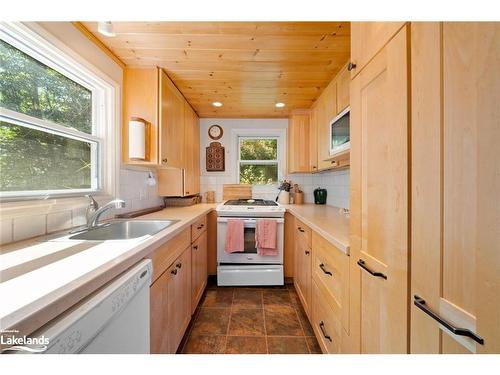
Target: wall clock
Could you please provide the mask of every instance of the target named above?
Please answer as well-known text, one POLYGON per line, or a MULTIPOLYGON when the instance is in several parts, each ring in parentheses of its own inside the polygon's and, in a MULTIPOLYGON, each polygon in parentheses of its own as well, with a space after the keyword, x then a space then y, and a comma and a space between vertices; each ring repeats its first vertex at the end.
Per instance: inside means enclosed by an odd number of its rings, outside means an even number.
POLYGON ((223 130, 221 126, 217 125, 212 125, 208 130, 208 134, 211 139, 214 140, 219 140, 223 135, 223 130))

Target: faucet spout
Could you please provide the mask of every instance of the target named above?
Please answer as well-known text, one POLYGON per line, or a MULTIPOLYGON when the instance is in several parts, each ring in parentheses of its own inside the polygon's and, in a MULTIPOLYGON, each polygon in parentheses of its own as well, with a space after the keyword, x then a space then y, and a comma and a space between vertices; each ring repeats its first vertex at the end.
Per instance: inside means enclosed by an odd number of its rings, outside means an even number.
POLYGON ((102 215, 107 211, 114 208, 116 209, 120 209, 125 207, 126 206, 125 201, 124 201, 120 199, 114 199, 98 209, 92 214, 87 223, 88 229, 91 229, 99 226, 99 220, 102 215))

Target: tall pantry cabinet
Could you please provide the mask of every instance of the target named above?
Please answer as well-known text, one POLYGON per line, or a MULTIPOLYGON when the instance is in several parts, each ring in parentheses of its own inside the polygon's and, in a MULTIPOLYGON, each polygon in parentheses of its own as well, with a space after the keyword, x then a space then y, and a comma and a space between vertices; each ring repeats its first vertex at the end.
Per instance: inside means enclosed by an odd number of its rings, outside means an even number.
MULTIPOLYGON (((351 351, 365 353, 407 353, 408 309, 408 253, 409 247, 408 228, 409 202, 408 195, 409 177, 408 158, 409 146, 408 101, 409 97, 408 70, 408 26, 403 26, 355 76, 351 83, 351 258, 350 264, 351 280, 351 351)), ((353 35, 352 44, 360 43, 353 35)))
POLYGON ((411 23, 412 56, 412 206, 411 319, 411 333, 410 348, 412 353, 500 353, 500 229, 500 163, 499 156, 500 134, 500 27, 498 23, 411 23))

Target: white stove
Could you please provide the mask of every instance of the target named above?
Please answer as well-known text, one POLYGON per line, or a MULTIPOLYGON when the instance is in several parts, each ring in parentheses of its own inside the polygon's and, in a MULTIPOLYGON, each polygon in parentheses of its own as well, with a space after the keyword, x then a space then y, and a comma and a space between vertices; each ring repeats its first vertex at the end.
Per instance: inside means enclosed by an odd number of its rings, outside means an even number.
POLYGON ((241 217, 245 218, 250 217, 260 217, 264 218, 273 217, 284 217, 285 208, 283 207, 275 201, 259 199, 240 199, 236 200, 229 200, 217 206, 216 211, 219 217, 241 217))
POLYGON ((284 219, 285 208, 272 200, 252 199, 240 199, 238 200, 229 200, 219 205, 216 210, 218 216, 217 223, 218 238, 217 247, 217 279, 218 285, 225 286, 270 285, 284 285, 283 263, 284 219), (264 256, 257 253, 255 236, 256 232, 256 224, 259 219, 268 219, 275 220, 277 224, 277 254, 272 256, 264 256), (225 251, 225 245, 228 220, 239 219, 244 221, 244 250, 229 253, 225 251))

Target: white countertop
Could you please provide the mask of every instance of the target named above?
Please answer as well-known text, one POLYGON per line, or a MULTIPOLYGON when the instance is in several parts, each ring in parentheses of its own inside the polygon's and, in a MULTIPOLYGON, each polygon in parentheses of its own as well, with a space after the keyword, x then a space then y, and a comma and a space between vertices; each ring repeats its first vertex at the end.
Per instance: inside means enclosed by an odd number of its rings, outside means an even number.
MULTIPOLYGON (((172 207, 139 217, 142 219, 174 219, 178 222, 150 237, 138 240, 93 242, 83 241, 47 241, 46 236, 18 242, 0 247, 0 330, 15 329, 22 334, 29 334, 60 314, 105 284, 148 255, 155 249, 172 238, 201 217, 214 209, 217 204, 200 204, 187 207, 172 207)), ((304 205, 286 205, 286 209, 347 254, 349 250, 348 232, 349 232, 348 218, 339 213, 339 208, 306 204, 304 205)))

